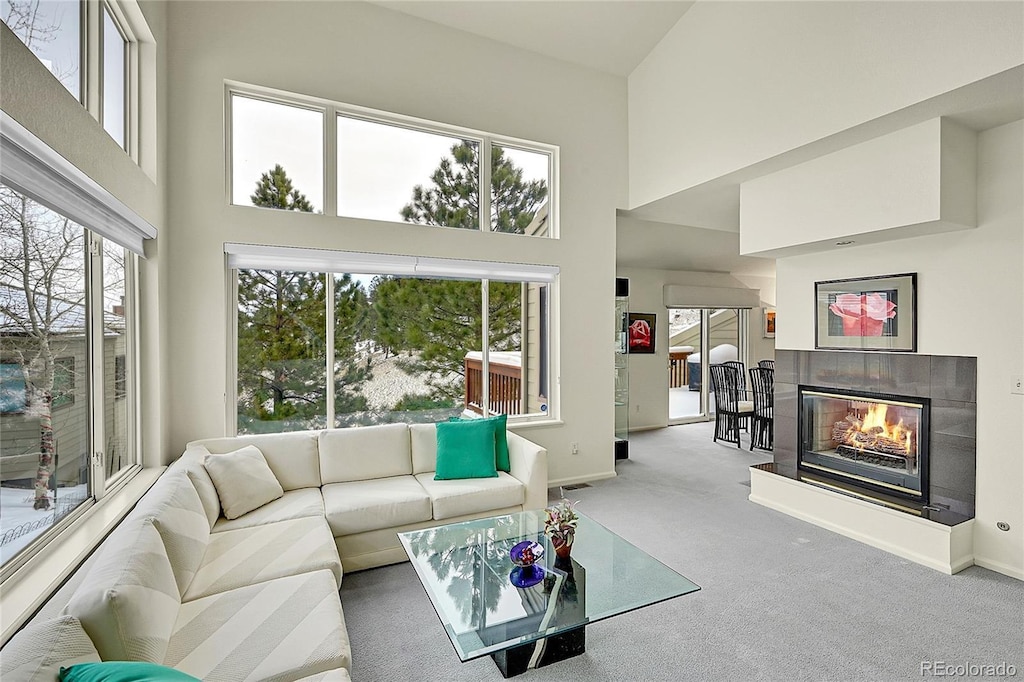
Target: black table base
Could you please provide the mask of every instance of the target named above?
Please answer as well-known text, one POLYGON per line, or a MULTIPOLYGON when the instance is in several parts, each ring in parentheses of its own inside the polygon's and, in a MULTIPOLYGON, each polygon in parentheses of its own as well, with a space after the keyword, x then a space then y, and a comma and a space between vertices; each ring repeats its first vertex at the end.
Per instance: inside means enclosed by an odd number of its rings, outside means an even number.
POLYGON ((585 652, 585 627, 581 626, 559 634, 492 654, 492 657, 504 678, 512 677, 523 673, 532 667, 540 667, 581 655, 585 652), (540 654, 535 664, 529 665, 539 648, 540 654))

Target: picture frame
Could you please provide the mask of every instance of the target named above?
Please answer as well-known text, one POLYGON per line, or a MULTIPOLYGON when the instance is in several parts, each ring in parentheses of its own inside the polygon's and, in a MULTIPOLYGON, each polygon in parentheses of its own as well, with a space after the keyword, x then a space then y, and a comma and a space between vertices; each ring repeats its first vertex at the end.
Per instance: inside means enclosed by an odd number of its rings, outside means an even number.
POLYGON ((916 352, 917 343, 916 304, 916 273, 899 274, 815 282, 815 349, 902 352, 916 352))
POLYGON ((776 309, 762 308, 762 338, 775 338, 776 309))
POLYGON ((656 315, 648 313, 635 313, 628 313, 626 334, 627 338, 627 349, 629 354, 654 354, 656 345, 656 315))

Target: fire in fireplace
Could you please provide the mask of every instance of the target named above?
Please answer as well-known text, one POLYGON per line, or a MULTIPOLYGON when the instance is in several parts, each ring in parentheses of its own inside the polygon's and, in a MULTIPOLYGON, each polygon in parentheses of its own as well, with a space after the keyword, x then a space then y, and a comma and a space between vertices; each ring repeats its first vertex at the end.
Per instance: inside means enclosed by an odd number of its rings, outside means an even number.
POLYGON ((927 472, 929 399, 848 391, 840 389, 799 386, 799 430, 798 467, 804 470, 917 501, 928 502, 927 472))

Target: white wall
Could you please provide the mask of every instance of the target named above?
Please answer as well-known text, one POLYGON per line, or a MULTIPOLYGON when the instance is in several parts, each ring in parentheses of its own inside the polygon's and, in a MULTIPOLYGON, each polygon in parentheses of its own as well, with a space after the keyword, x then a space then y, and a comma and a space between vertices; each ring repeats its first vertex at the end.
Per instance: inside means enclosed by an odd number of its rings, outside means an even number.
MULTIPOLYGON (((708 273, 620 267, 616 276, 629 278, 629 312, 656 313, 656 341, 654 354, 629 355, 629 430, 638 430, 668 426, 669 395, 668 322, 667 310, 664 305, 663 288, 665 284, 688 285, 705 287, 758 288, 750 283, 763 284, 766 290, 761 292, 761 299, 767 304, 774 304, 774 282, 769 278, 748 278, 746 282, 726 273, 708 273)), ((772 339, 761 339, 759 309, 752 309, 749 317, 750 361, 774 356, 774 346, 769 345, 772 339)))
POLYGON ((720 2, 698 1, 687 12, 629 78, 630 207, 636 207, 1011 68, 1023 62, 1024 22, 1019 2, 720 2))
POLYGON ((626 80, 545 58, 365 3, 286 2, 169 3, 170 153, 169 193, 175 200, 169 211, 171 385, 169 389, 172 447, 180 450, 187 440, 225 433, 225 392, 234 386, 227 376, 229 302, 225 300, 226 273, 222 254, 224 241, 294 245, 362 251, 546 263, 560 265, 561 415, 564 424, 520 431, 549 449, 550 480, 565 482, 613 475, 613 349, 610 339, 613 322, 615 209, 626 201, 626 80), (225 196, 224 79, 236 80, 561 146, 561 239, 557 241, 295 214, 228 206, 225 196), (578 456, 567 455, 572 441, 581 444, 578 456))
POLYGON ((813 285, 820 280, 904 272, 918 273, 918 353, 978 357, 977 499, 974 554, 978 564, 1024 579, 1024 437, 1024 396, 1009 393, 1011 378, 1024 374, 1024 168, 1024 123, 1018 121, 978 134, 978 227, 973 230, 895 241, 880 247, 850 247, 841 251, 778 259, 777 264, 777 296, 781 322, 776 339, 778 348, 814 349, 813 285), (1011 524, 1009 533, 996 529, 999 520, 1011 524))
POLYGON ((935 118, 740 184, 740 253, 771 253, 786 255, 816 251, 834 240, 853 238, 863 244, 976 226, 976 133, 947 119, 935 118))

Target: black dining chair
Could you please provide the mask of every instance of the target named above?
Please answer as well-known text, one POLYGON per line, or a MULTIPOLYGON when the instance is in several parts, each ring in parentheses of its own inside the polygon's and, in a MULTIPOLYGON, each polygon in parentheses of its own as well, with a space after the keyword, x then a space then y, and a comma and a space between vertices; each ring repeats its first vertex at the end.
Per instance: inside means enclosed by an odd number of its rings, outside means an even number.
POLYGON ((773 370, 775 369, 775 361, 771 359, 766 359, 758 361, 758 367, 765 368, 773 370))
POLYGON ((753 402, 744 399, 744 395, 739 386, 739 375, 735 367, 723 364, 711 364, 710 369, 716 404, 714 442, 721 440, 730 443, 734 443, 740 448, 740 433, 741 423, 753 415, 753 402))
POLYGON ((755 448, 773 451, 774 422, 774 370, 764 367, 757 367, 749 369, 750 377, 750 384, 753 401, 753 412, 751 416, 750 441, 750 447, 751 451, 755 448))
POLYGON ((746 390, 746 369, 743 362, 733 360, 735 361, 726 361, 721 364, 734 368, 738 374, 738 386, 740 391, 743 392, 746 390))

